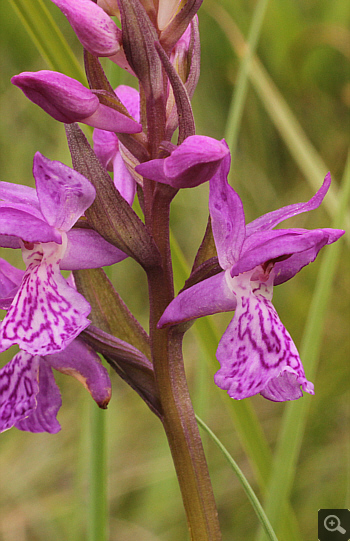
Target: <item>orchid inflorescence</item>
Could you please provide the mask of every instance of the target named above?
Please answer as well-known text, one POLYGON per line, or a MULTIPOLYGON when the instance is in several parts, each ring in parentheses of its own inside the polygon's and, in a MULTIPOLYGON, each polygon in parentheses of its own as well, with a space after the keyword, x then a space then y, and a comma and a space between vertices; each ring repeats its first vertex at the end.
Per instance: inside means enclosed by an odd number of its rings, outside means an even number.
POLYGON ((321 248, 336 241, 345 231, 332 229, 274 229, 283 220, 319 207, 332 181, 328 173, 319 191, 307 203, 293 204, 271 212, 246 225, 241 199, 228 182, 230 152, 226 142, 196 134, 191 101, 199 76, 200 54, 197 12, 202 0, 97 0, 52 0, 67 18, 84 48, 85 69, 89 88, 64 74, 49 71, 23 72, 11 80, 33 102, 65 126, 74 169, 36 153, 33 167, 36 189, 5 182, 0 182, 0 246, 21 250, 26 268, 24 272, 0 261, 0 307, 7 311, 0 329, 0 352, 17 343, 21 351, 0 371, 0 431, 15 427, 26 431, 56 433, 60 428, 56 416, 62 401, 50 368, 75 376, 85 385, 99 406, 106 408, 112 391, 109 377, 99 358, 98 353, 132 386, 164 423, 176 465, 176 437, 188 444, 189 433, 197 434, 193 413, 190 408, 187 421, 180 411, 189 407, 181 369, 181 340, 190 320, 224 311, 236 311, 219 344, 216 357, 221 365, 214 382, 236 400, 259 394, 272 401, 294 400, 302 396, 302 390, 314 394, 313 384, 306 379, 298 351, 272 304, 273 287, 288 280, 316 258, 321 248), (209 181, 209 222, 191 274, 180 294, 174 298, 169 238, 169 206, 179 189, 195 187, 209 181), (135 259, 147 273, 150 299, 150 327, 148 335, 134 318, 101 269, 129 257, 135 259), (133 75, 139 90, 123 85, 113 91, 98 58, 105 57, 133 75), (93 126, 93 151, 77 123, 93 126), (132 208, 136 192, 145 220, 141 220, 132 208), (171 425, 175 415, 182 419, 176 429, 171 425), (67 279, 62 276, 61 270, 73 271, 67 279))

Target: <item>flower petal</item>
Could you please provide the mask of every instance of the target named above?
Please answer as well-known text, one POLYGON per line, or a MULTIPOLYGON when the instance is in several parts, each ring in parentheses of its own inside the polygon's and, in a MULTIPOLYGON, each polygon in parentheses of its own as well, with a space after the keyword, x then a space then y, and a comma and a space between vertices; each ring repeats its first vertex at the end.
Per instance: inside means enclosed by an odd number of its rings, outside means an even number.
POLYGON ((31 250, 23 250, 23 256, 28 264, 21 286, 9 310, 2 323, 0 331, 0 351, 4 351, 13 344, 17 344, 25 351, 34 355, 43 355, 63 350, 90 323, 86 316, 90 313, 90 306, 83 296, 67 284, 59 270, 59 262, 65 249, 65 245, 61 247, 54 243, 40 245, 31 250))
POLYGON ((24 240, 28 242, 44 242, 42 243, 53 242, 59 244, 62 242, 60 233, 44 221, 22 210, 0 205, 0 231, 1 235, 10 235, 24 240))
POLYGON ((245 236, 245 217, 242 203, 238 195, 228 183, 227 178, 230 166, 230 156, 228 155, 223 161, 219 169, 210 182, 209 208, 213 233, 217 250, 220 266, 225 270, 231 266, 238 260, 245 236))
MULTIPOLYGON (((248 237, 243 246, 241 257, 237 263, 231 268, 231 276, 236 276, 241 273, 246 272, 265 262, 286 256, 305 252, 310 259, 308 261, 302 258, 303 264, 298 269, 314 260, 321 248, 329 242, 330 235, 336 241, 343 232, 337 236, 330 232, 335 230, 319 229, 312 230, 296 229, 281 229, 270 231, 262 231, 248 237)), ((285 262, 280 262, 278 267, 280 271, 289 268, 289 278, 293 277, 290 272, 294 267, 290 268, 286 258, 285 262)), ((339 232, 339 230, 334 231, 339 232)))
POLYGON ((169 304, 158 323, 158 328, 173 325, 208 315, 221 312, 235 310, 236 306, 236 299, 234 295, 228 287, 224 271, 203 281, 183 291, 169 304))
POLYGON ((309 201, 305 203, 299 203, 286 206, 266 214, 246 225, 247 236, 259 231, 271 229, 281 222, 289 218, 299 214, 313 210, 319 207, 323 200, 331 184, 331 176, 328 172, 321 187, 309 201))
MULTIPOLYGON (((94 150, 96 155, 107 170, 113 171, 113 162, 119 152, 119 143, 117 135, 112 132, 96 128, 93 133, 94 150)), ((115 91, 118 97, 131 115, 138 123, 140 119, 140 99, 139 92, 133 88, 125 85, 119 85, 115 91)))
POLYGON ((226 145, 210 137, 195 135, 186 138, 181 145, 175 148, 169 157, 161 160, 157 159, 142 163, 136 167, 136 171, 140 174, 149 179, 168 184, 175 188, 187 188, 194 187, 211 179, 216 172, 222 160, 228 155, 229 151, 226 145))
POLYGON ((93 127, 114 132, 127 133, 132 134, 142 132, 142 126, 138 123, 116 110, 100 103, 95 112, 90 116, 79 121, 93 127))
POLYGON ((140 95, 138 91, 134 88, 127 85, 119 85, 115 90, 118 97, 126 108, 130 115, 138 122, 140 122, 140 95))
POLYGON ((115 157, 113 162, 114 180, 114 184, 119 192, 130 205, 134 204, 133 203, 136 192, 136 182, 126 166, 124 161, 120 152, 118 152, 115 157))
POLYGON ((138 123, 110 107, 100 104, 98 97, 89 89, 77 81, 63 74, 46 70, 36 72, 24 72, 12 78, 11 82, 20 88, 31 101, 39 106, 56 120, 65 123, 83 122, 94 127, 111 131, 126 133, 137 133, 142 131, 142 126, 138 123))
POLYGON ((6 248, 17 249, 21 248, 20 240, 18 237, 10 235, 6 235, 0 234, 0 246, 6 248))
POLYGON ((164 169, 164 159, 155 159, 140 164, 135 167, 136 172, 142 176, 158 182, 164 183, 168 183, 168 180, 165 174, 164 169))
POLYGON ((111 384, 108 372, 102 364, 97 354, 87 345, 81 339, 77 338, 63 351, 59 353, 51 355, 47 355, 45 359, 53 368, 65 374, 75 377, 88 390, 92 397, 101 408, 107 408, 111 395, 111 384))
POLYGON ((66 251, 60 263, 61 270, 76 270, 97 268, 114 264, 123 260, 128 256, 118 248, 109 243, 95 231, 90 229, 84 229, 76 228, 67 233, 68 242, 66 251))
POLYGON ((93 134, 94 151, 96 155, 104 167, 109 171, 113 171, 113 161, 116 155, 119 151, 119 147, 118 138, 115 133, 108 131, 95 128, 93 134))
POLYGON ((320 250, 327 244, 331 244, 340 238, 345 232, 344 230, 328 229, 322 229, 324 236, 320 242, 316 243, 309 249, 293 254, 285 260, 276 262, 274 266, 275 276, 274 281, 274 285, 278 285, 288 280, 294 276, 305 266, 315 260, 320 250))
POLYGON ((265 392, 267 398, 275 400, 290 400, 300 397, 300 384, 305 391, 313 395, 313 385, 306 380, 298 352, 288 332, 281 322, 271 302, 272 295, 273 271, 267 283, 250 282, 251 272, 231 279, 231 284, 237 297, 237 307, 234 317, 224 334, 218 346, 217 357, 221 365, 220 369, 214 377, 215 382, 220 388, 225 389, 232 398, 241 399, 265 392), (293 380, 286 372, 295 376, 293 380))
POLYGON ((76 171, 58 161, 51 161, 38 152, 34 155, 33 169, 41 211, 50 226, 54 227, 59 230, 68 231, 85 211, 86 209, 90 207, 95 198, 96 193, 95 189, 88 179, 76 171))
POLYGON ((58 412, 62 404, 61 395, 50 367, 43 357, 39 357, 39 391, 36 397, 37 404, 35 409, 29 415, 15 423, 15 427, 18 429, 35 433, 47 432, 51 434, 57 433, 61 428, 59 423, 56 418, 58 412))
POLYGON ((36 407, 37 402, 36 399, 39 389, 38 383, 39 361, 39 357, 20 351, 15 357, 0 370, 0 432, 10 429, 15 423, 28 416, 36 407))
POLYGON ((20 203, 26 204, 34 207, 38 210, 40 210, 39 202, 36 191, 35 189, 24 185, 20 185, 9 182, 0 182, 0 198, 7 202, 20 203))
POLYGON ((8 310, 18 290, 20 284, 22 280, 25 273, 23 270, 18 269, 10 264, 6 261, 0 257, 0 309, 8 310))
POLYGON ((121 31, 107 14, 103 10, 100 6, 90 0, 52 0, 59 8, 67 18, 81 43, 88 51, 97 56, 110 56, 116 53, 120 49, 121 31))
POLYGON ((43 70, 38 72, 24 72, 12 78, 11 82, 20 88, 27 97, 34 103, 38 105, 51 116, 58 121, 66 123, 80 122, 85 118, 90 116, 95 112, 99 105, 99 100, 95 94, 79 82, 63 74, 47 70, 43 70))
POLYGON ((164 160, 164 170, 167 177, 171 182, 174 187, 192 187, 210 180, 217 170, 221 162, 229 153, 227 146, 221 142, 206 136, 194 135, 186 138, 180 146, 175 148, 169 157, 164 160))
POLYGON ((298 376, 293 369, 286 367, 281 373, 280 375, 270 380, 266 386, 260 394, 264 397, 272 401, 278 402, 288 400, 294 400, 300 398, 303 394, 300 388, 300 383, 303 387, 303 390, 310 394, 314 394, 314 387, 312 383, 308 382, 306 384, 298 378, 298 376))

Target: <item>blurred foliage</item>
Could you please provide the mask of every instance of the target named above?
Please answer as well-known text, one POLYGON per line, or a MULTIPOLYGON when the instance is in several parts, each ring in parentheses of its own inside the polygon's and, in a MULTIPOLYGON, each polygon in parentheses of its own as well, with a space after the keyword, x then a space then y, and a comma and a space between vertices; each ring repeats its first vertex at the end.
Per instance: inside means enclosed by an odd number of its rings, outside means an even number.
MULTIPOLYGON (((350 3, 345 0, 270 0, 257 52, 260 59, 329 169, 336 185, 342 176, 349 146, 350 68, 350 3)), ((77 541, 85 539, 89 416, 88 395, 75 380, 56 373, 64 403, 58 416, 63 430, 57 435, 32 435, 13 429, 0 436, 0 539, 4 541, 77 541)), ((165 436, 159 422, 131 389, 113 373, 113 399, 106 413, 108 428, 110 541, 180 541, 188 539, 180 495, 165 436)), ((304 539, 316 539, 317 509, 350 507, 349 370, 349 341, 350 257, 344 241, 343 252, 327 317, 315 388, 292 496, 292 501, 304 539)), ((0 150, 1 180, 33 185, 31 172, 33 154, 38 150, 51 159, 71 164, 63 127, 27 100, 9 81, 18 72, 47 69, 8 0, 1 0, 0 65, 0 150)), ((231 180, 243 199, 248 221, 279 206, 309 199, 313 193, 270 119, 256 92, 250 86, 247 98, 231 180)), ((211 15, 216 3, 204 3, 199 15, 202 46, 202 70, 193 105, 198 133, 222 139, 239 63, 223 31, 211 15)), ((196 409, 231 452, 253 486, 257 487, 247 459, 238 442, 234 428, 212 379, 216 368, 214 362, 203 359, 193 333, 189 330, 184 346, 189 385, 196 409)), ((257 527, 257 520, 240 486, 215 446, 203 436, 218 506, 224 541, 252 539, 257 527)), ((207 219, 208 185, 177 194, 172 211, 172 229, 190 265, 203 235, 207 219)), ((322 254, 318 260, 280 288, 275 288, 274 305, 298 346, 301 338, 322 254)), ((147 289, 144 274, 133 261, 127 260, 109 270, 109 275, 137 318, 147 327, 147 289)), ((285 406, 255 396, 252 400, 272 449, 278 440, 280 421, 285 406)), ((246 37, 255 5, 254 0, 220 0, 246 37)), ((332 222, 323 207, 292 222, 297 227, 327 227, 332 222)), ((64 17, 48 0, 47 5, 76 54, 81 59, 81 47, 64 17)), ((23 265, 19 253, 2 249, 0 254, 18 267, 23 265)), ((231 316, 225 314, 212 318, 223 332, 231 316)), ((11 358, 12 350, 2 354, 2 364, 11 358)), ((108 71, 119 70, 112 65, 108 71)))

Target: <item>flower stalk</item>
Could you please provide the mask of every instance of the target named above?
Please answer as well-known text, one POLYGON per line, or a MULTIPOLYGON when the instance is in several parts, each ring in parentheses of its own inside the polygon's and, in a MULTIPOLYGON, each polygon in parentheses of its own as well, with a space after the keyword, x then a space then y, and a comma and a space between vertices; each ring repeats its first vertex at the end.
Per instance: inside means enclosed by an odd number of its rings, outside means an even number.
MULTIPOLYGON (((163 414, 162 420, 171 451, 182 495, 192 541, 219 541, 221 537, 217 511, 205 456, 188 389, 182 353, 183 332, 173 329, 157 329, 156 323, 173 296, 173 286, 172 269, 170 264, 169 223, 169 200, 165 197, 154 195, 153 201, 157 206, 157 213, 153 212, 152 234, 162 256, 163 266, 152 269, 147 272, 151 311, 150 332, 153 366, 163 414)), ((158 192, 163 190, 152 190, 158 192)))

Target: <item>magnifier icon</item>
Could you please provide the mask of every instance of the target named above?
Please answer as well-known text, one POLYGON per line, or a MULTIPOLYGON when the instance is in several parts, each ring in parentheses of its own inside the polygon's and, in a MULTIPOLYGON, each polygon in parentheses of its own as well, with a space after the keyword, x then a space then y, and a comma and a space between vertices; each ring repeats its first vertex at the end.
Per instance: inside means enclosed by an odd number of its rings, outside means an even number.
POLYGON ((338 531, 342 534, 346 534, 346 530, 342 527, 341 526, 340 519, 335 515, 329 515, 325 518, 324 522, 324 526, 327 530, 331 532, 338 531))

